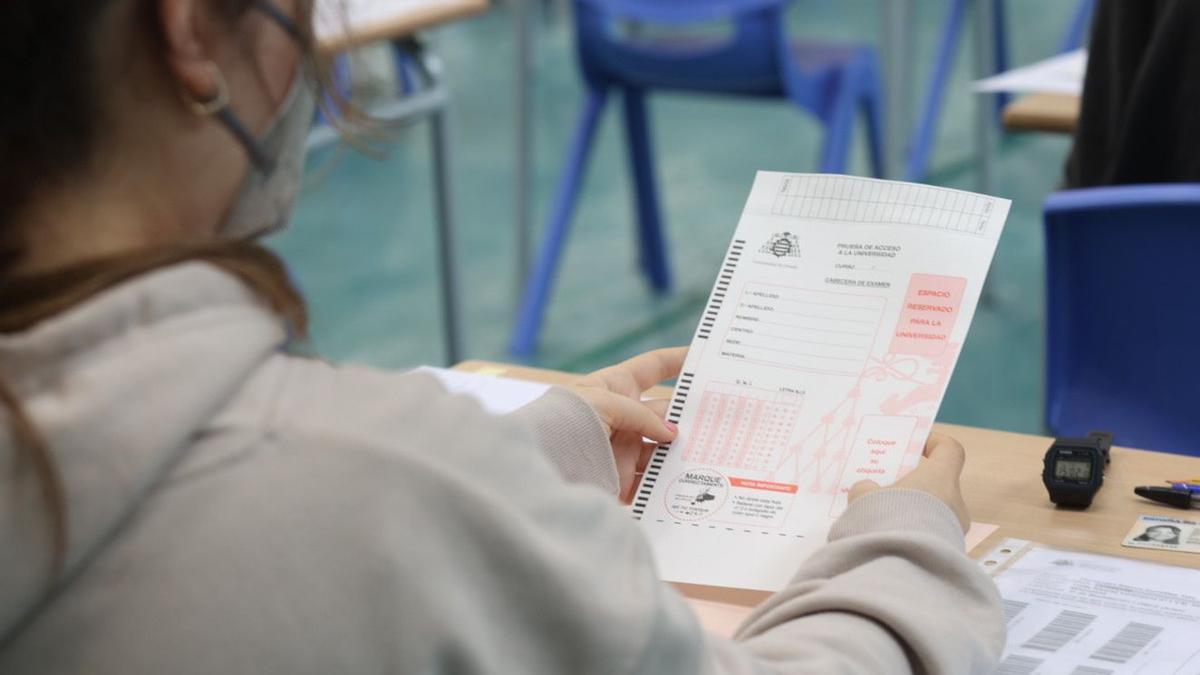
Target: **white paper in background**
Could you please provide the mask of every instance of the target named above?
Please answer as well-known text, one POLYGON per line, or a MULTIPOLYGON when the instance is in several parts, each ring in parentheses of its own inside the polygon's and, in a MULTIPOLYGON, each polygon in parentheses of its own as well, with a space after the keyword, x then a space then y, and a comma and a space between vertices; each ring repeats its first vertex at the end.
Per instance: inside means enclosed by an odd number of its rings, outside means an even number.
POLYGON ((824 543, 829 528, 845 507, 848 487, 865 478, 888 484, 916 465, 967 333, 1010 204, 1007 200, 944 188, 843 176, 759 172, 677 383, 671 414, 681 433, 670 449, 657 450, 632 508, 650 539, 662 577, 667 581, 768 591, 781 589, 809 553, 824 543))
POLYGON ((314 9, 314 32, 319 40, 326 40, 357 31, 376 24, 398 22, 407 17, 436 10, 440 7, 448 5, 446 0, 317 0, 314 9))
POLYGON ((1009 92, 1014 93, 1051 93, 1081 95, 1087 64, 1087 50, 1077 50, 979 80, 974 83, 975 91, 983 93, 1009 92))
POLYGON ((549 389, 550 385, 502 377, 451 370, 429 366, 422 366, 416 371, 428 373, 436 377, 449 392, 468 395, 478 400, 485 410, 494 415, 502 415, 510 413, 538 398, 549 389))
POLYGON ((1013 558, 1009 566, 995 565, 1000 570, 994 577, 1003 599, 1008 638, 997 675, 1084 675, 1169 674, 1194 675, 1200 671, 1200 570, 1183 568, 1100 555, 1062 551, 1020 540, 1007 540, 983 560, 1013 558))

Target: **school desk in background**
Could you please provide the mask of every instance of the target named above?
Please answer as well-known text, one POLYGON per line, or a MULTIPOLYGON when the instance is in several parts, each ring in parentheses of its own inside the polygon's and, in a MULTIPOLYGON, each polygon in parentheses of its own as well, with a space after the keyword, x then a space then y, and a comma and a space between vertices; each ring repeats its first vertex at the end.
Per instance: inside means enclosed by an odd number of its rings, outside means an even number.
MULTIPOLYGON (((319 0, 314 11, 315 32, 320 49, 334 56, 334 78, 336 86, 348 92, 350 79, 348 51, 376 42, 391 41, 401 93, 401 97, 368 111, 375 118, 396 124, 429 118, 431 129, 438 251, 440 266, 445 355, 449 364, 461 359, 462 345, 458 317, 458 283, 454 250, 454 203, 450 165, 452 151, 446 115, 449 96, 437 59, 414 34, 418 31, 485 11, 490 0, 319 0)), ((309 147, 337 140, 337 133, 331 125, 323 125, 314 130, 309 139, 309 147)))
MULTIPOLYGON (((1129 528, 1142 514, 1177 515, 1177 510, 1144 502, 1133 494, 1132 487, 1152 476, 1200 476, 1200 459, 1114 447, 1112 453, 1114 470, 1106 479, 1109 488, 1101 491, 1088 511, 1063 511, 1049 502, 1039 478, 1042 457, 1052 438, 954 425, 936 424, 934 429, 962 441, 968 453, 962 481, 964 495, 976 523, 967 537, 967 550, 978 559, 1010 538, 1037 541, 1044 546, 1177 566, 1192 564, 1176 552, 1127 548, 1121 545, 1129 528)), ((580 375, 494 362, 466 361, 450 371, 432 371, 448 389, 476 397, 497 414, 508 412, 538 397, 547 386, 567 384, 580 375)), ((752 607, 768 595, 761 592, 682 584, 676 584, 698 613, 706 629, 729 636, 752 607)), ((669 397, 672 389, 657 386, 646 394, 655 398, 669 397)))
POLYGON ((1029 131, 1071 134, 1079 118, 1084 78, 1087 65, 1087 51, 1077 50, 975 82, 976 91, 982 93, 1018 93, 1024 96, 1004 107, 1003 120, 1006 128, 1013 131, 1029 131))

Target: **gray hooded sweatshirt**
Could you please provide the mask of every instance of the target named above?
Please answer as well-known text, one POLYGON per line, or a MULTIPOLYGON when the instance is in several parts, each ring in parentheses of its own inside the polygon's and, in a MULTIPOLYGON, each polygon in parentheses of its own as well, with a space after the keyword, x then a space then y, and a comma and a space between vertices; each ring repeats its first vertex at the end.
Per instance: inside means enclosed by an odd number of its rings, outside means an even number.
POLYGON ((0 336, 0 376, 15 389, 48 442, 65 482, 69 533, 65 574, 49 578, 52 547, 36 484, 27 470, 14 469, 14 441, 0 436, 0 674, 378 673, 508 673, 525 675, 604 673, 986 673, 993 667, 1005 635, 993 583, 963 553, 963 538, 951 510, 925 493, 884 489, 854 503, 835 527, 829 544, 798 567, 794 582, 754 612, 733 640, 705 635, 684 600, 658 579, 642 533, 613 499, 616 477, 609 444, 591 407, 568 391, 556 389, 510 417, 491 417, 467 397, 447 395, 430 376, 341 367, 285 354, 282 323, 233 277, 203 263, 186 263, 141 276, 20 334, 0 336))

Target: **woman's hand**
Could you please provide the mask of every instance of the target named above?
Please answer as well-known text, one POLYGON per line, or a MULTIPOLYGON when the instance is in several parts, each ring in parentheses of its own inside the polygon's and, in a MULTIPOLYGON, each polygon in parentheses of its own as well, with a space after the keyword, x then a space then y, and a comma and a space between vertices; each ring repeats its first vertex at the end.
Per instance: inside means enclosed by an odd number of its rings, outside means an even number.
POLYGON ((678 429, 664 419, 670 399, 642 400, 642 394, 648 389, 679 374, 687 352, 686 346, 651 351, 634 357, 622 363, 593 372, 572 384, 570 388, 586 400, 598 414, 610 439, 620 482, 620 499, 629 503, 637 485, 637 476, 645 467, 656 444, 674 441, 678 429), (643 438, 651 438, 655 443, 646 443, 643 438))
MULTIPOLYGON (((963 446, 953 438, 933 432, 929 437, 923 453, 924 457, 915 469, 894 483, 891 487, 912 489, 927 492, 947 504, 955 513, 964 532, 969 529, 970 517, 961 490, 960 479, 965 460, 965 452, 963 446)), ((850 502, 883 488, 873 481, 866 480, 856 483, 849 492, 850 502)))

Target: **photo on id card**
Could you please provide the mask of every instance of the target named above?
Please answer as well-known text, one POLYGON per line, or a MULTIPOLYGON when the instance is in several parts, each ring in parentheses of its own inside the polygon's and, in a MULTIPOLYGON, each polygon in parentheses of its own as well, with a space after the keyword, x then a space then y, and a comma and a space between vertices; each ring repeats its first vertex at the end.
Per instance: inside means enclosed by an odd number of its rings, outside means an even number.
POLYGON ((1129 547, 1176 551, 1194 553, 1200 553, 1200 522, 1163 516, 1141 516, 1126 536, 1123 545, 1129 547))

